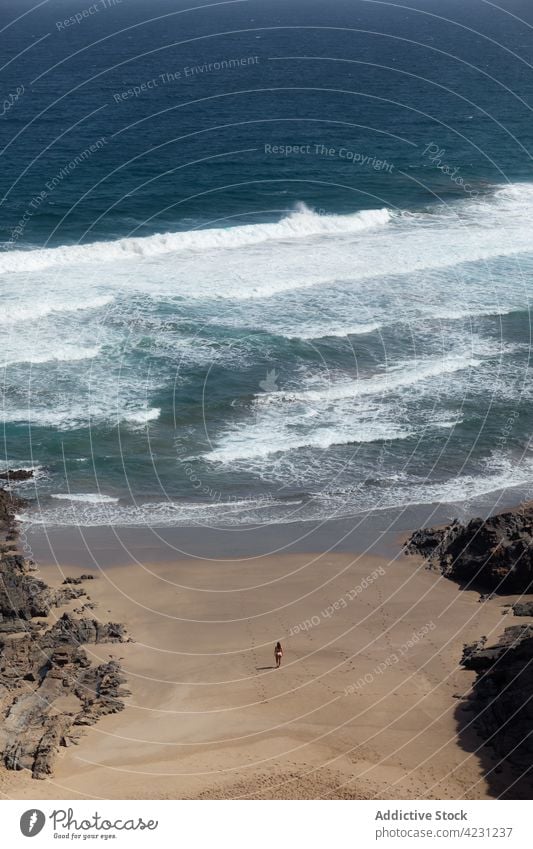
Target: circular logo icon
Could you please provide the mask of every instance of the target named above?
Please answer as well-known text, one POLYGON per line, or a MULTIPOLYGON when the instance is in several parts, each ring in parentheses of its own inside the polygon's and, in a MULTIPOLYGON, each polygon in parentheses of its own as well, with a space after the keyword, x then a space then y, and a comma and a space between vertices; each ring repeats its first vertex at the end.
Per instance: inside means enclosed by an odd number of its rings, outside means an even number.
POLYGON ((27 837, 33 837, 40 833, 45 824, 46 818, 44 813, 37 809, 30 809, 23 813, 20 819, 20 829, 23 835, 27 837))

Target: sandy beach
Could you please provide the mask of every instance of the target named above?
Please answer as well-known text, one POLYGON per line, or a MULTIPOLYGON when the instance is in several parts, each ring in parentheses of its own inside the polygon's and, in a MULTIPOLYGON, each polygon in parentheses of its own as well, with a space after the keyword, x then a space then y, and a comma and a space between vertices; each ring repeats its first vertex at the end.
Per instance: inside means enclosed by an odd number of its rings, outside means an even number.
MULTIPOLYGON (((88 588, 97 618, 125 623, 133 642, 86 647, 94 662, 120 657, 131 695, 123 712, 105 717, 86 732, 79 745, 61 749, 53 779, 35 782, 27 771, 0 773, 0 791, 5 798, 278 798, 486 799, 499 795, 510 781, 505 767, 490 774, 490 753, 479 757, 480 740, 470 726, 471 718, 465 698, 475 674, 458 666, 464 643, 499 635, 511 617, 502 615, 504 605, 515 600, 509 595, 480 603, 477 591, 461 591, 456 584, 425 568, 421 559, 403 556, 399 538, 390 541, 389 556, 348 552, 276 554, 229 560, 170 559, 154 562, 122 553, 124 562, 97 567, 88 588), (285 651, 281 670, 274 669, 273 646, 280 638, 285 651)), ((73 557, 56 563, 40 558, 40 577, 53 586, 88 569, 73 557)))

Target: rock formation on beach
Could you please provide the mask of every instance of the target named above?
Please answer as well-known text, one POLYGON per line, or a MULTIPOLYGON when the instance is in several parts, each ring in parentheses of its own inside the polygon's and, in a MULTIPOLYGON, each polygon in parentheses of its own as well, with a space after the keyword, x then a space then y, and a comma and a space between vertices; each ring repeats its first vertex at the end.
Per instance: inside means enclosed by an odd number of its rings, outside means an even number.
MULTIPOLYGON (((116 660, 94 666, 82 645, 87 644, 123 642, 126 638, 124 626, 57 610, 71 601, 86 595, 82 582, 93 577, 67 578, 61 587, 53 589, 35 575, 36 567, 16 549, 18 537, 14 513, 24 503, 10 492, 0 489, 0 710, 2 717, 0 725, 0 758, 8 769, 30 769, 34 778, 45 778, 51 775, 59 746, 77 743, 84 727, 96 723, 101 716, 123 710, 123 698, 130 694, 121 686, 126 682, 116 660)), ((15 480, 15 473, 9 472, 10 479, 15 480)))
POLYGON ((8 481, 9 482, 20 482, 28 480, 34 477, 34 471, 31 469, 19 469, 17 470, 9 469, 5 471, 0 473, 0 478, 8 481))
MULTIPOLYGON (((465 707, 474 714, 473 725, 481 737, 494 751, 499 761, 507 761, 517 774, 517 780, 530 782, 533 777, 533 623, 510 626, 490 647, 485 637, 473 644, 465 646, 461 662, 464 667, 478 672, 471 694, 465 707)), ((512 511, 507 511, 484 520, 476 517, 464 525, 456 521, 444 528, 423 529, 415 532, 407 542, 406 552, 424 555, 430 568, 436 568, 446 577, 457 582, 462 588, 483 591, 482 600, 496 594, 515 593, 526 594, 532 592, 533 572, 533 505, 526 505, 512 511)), ((508 605, 516 616, 533 616, 533 602, 526 599, 508 605)))
POLYGON ((469 703, 475 712, 474 724, 479 734, 494 751, 499 760, 507 760, 521 776, 533 777, 533 625, 508 626, 495 644, 487 647, 485 638, 473 645, 465 646, 461 663, 464 667, 477 671, 477 678, 473 686, 473 693, 469 703))
POLYGON ((24 504, 23 500, 6 490, 0 489, 0 532, 3 537, 11 538, 13 535, 16 536, 16 525, 14 519, 14 514, 16 510, 21 508, 24 504))
POLYGON ((512 610, 515 616, 533 616, 533 601, 526 601, 524 602, 517 602, 512 605, 512 610))
POLYGON ((485 520, 476 517, 464 525, 457 521, 443 528, 424 529, 414 532, 407 544, 407 552, 422 554, 431 566, 438 568, 445 576, 469 588, 501 593, 519 593, 530 592, 533 587, 533 506, 528 505, 519 509, 498 514, 485 520))

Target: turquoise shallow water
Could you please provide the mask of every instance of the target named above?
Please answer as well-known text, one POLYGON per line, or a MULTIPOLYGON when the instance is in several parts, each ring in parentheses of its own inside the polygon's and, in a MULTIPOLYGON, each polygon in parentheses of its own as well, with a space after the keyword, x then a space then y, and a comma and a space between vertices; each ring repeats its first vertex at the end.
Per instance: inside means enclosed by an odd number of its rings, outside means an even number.
POLYGON ((532 51, 527 4, 508 3, 504 10, 449 2, 417 11, 359 2, 229 3, 190 12, 171 2, 121 4, 65 26, 76 5, 54 0, 20 18, 21 3, 2 8, 3 44, 9 64, 1 72, 6 99, 0 128, 3 160, 0 272, 3 443, 2 464, 36 467, 38 477, 24 488, 36 501, 30 520, 50 524, 247 524, 342 516, 400 504, 471 499, 519 484, 527 495, 533 479, 529 442, 533 412, 529 373, 533 190, 531 158, 532 51))

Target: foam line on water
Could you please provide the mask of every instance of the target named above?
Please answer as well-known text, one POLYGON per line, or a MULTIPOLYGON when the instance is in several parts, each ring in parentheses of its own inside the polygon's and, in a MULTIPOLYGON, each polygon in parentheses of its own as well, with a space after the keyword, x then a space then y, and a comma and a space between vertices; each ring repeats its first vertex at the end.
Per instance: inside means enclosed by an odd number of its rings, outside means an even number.
POLYGON ((161 412, 161 408, 150 408, 128 409, 98 408, 87 406, 74 406, 63 409, 37 409, 30 405, 28 408, 8 409, 4 407, 0 410, 2 418, 5 423, 27 425, 34 427, 51 427, 60 430, 70 430, 100 425, 113 427, 121 424, 125 424, 133 428, 142 428, 158 420, 161 412))
POLYGON ((0 317, 0 325, 12 325, 21 322, 38 320, 54 314, 67 313, 73 313, 87 310, 98 309, 111 303, 114 299, 112 294, 92 297, 88 299, 74 299, 67 297, 62 299, 38 301, 38 292, 33 292, 29 295, 27 304, 23 302, 23 295, 19 296, 18 301, 14 303, 4 303, 0 317))
POLYGON ((480 359, 463 355, 445 357, 413 365, 406 363, 398 364, 379 375, 358 380, 335 382, 320 390, 311 389, 300 392, 286 392, 279 390, 270 393, 258 394, 254 399, 256 404, 261 405, 281 404, 298 402, 307 403, 319 403, 370 395, 394 392, 397 389, 414 385, 421 382, 467 369, 480 367, 481 363, 480 359))
POLYGON ((98 493, 69 493, 63 494, 59 493, 50 495, 51 499, 73 502, 76 502, 94 504, 112 504, 120 502, 118 498, 98 493))
POLYGON ((76 362, 88 359, 93 359, 98 356, 101 350, 100 346, 96 346, 85 348, 67 344, 64 345, 60 344, 47 351, 42 349, 40 353, 33 350, 27 351, 21 350, 20 346, 11 352, 4 352, 3 359, 0 359, 0 367, 5 367, 10 365, 28 363, 26 364, 36 365, 54 362, 76 362))
POLYGON ((0 273, 31 272, 53 267, 91 263, 111 262, 160 256, 169 253, 188 251, 196 252, 223 249, 236 249, 265 242, 298 240, 325 235, 354 234, 372 228, 386 225, 390 219, 390 212, 386 209, 365 210, 349 215, 320 215, 300 203, 296 210, 275 223, 267 223, 159 234, 147 237, 121 239, 114 241, 27 251, 7 251, 0 255, 0 273))
POLYGON ((67 526, 75 525, 85 527, 109 525, 116 527, 145 526, 149 527, 206 526, 218 527, 254 524, 269 524, 316 520, 353 516, 371 510, 380 510, 419 504, 439 503, 458 504, 511 488, 530 486, 533 479, 533 459, 525 458, 519 464, 514 457, 501 455, 492 457, 476 475, 460 475, 439 483, 429 484, 421 480, 404 480, 397 486, 385 490, 381 487, 375 490, 370 486, 343 492, 318 492, 308 498, 289 501, 273 498, 243 499, 239 501, 213 504, 164 501, 133 505, 97 501, 72 503, 63 507, 27 509, 16 517, 28 525, 67 526))

